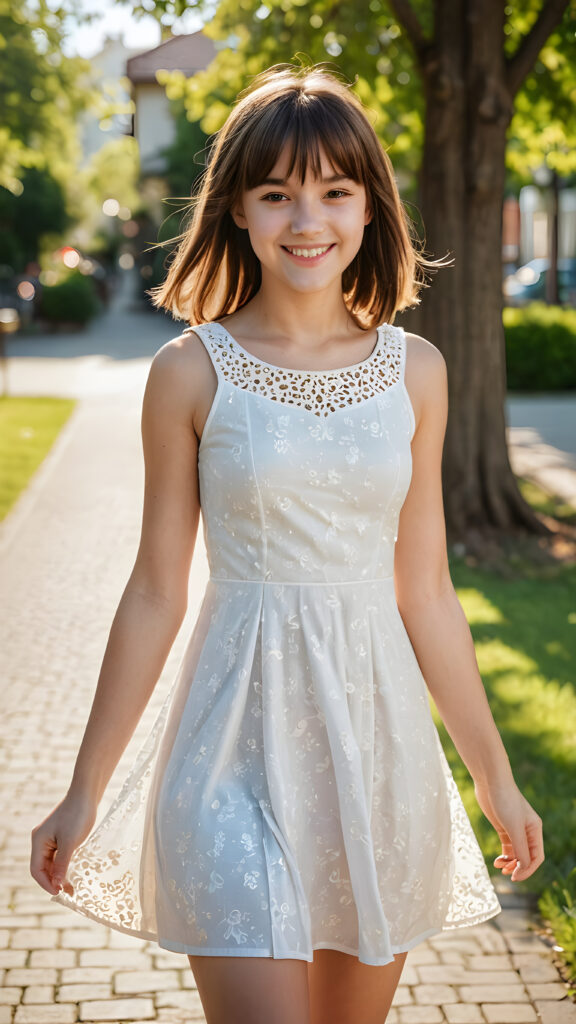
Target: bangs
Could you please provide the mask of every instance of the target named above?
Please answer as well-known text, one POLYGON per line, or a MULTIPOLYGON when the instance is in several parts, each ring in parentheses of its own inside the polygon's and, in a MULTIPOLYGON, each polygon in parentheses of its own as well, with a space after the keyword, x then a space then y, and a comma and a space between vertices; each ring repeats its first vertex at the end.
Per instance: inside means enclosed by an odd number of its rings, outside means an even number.
POLYGON ((321 178, 321 158, 323 150, 334 171, 360 184, 365 184, 366 155, 359 137, 358 126, 354 124, 348 109, 333 96, 292 94, 270 103, 261 111, 261 116, 255 119, 244 137, 238 170, 239 191, 251 190, 261 185, 281 158, 288 146, 289 162, 286 178, 295 172, 302 185, 309 169, 314 178, 321 178))

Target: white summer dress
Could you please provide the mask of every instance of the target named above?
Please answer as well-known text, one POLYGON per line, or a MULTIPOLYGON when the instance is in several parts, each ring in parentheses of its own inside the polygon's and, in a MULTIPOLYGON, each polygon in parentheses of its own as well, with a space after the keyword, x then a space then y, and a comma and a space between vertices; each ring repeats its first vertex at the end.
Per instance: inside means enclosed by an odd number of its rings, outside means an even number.
POLYGON ((332 370, 291 370, 271 365, 248 353, 218 322, 194 326, 215 367, 219 383, 198 450, 200 501, 210 575, 191 637, 168 697, 115 802, 72 858, 68 873, 75 895, 58 894, 51 899, 125 933, 154 940, 168 950, 193 954, 313 959, 313 949, 330 948, 352 954, 368 965, 384 965, 435 932, 488 920, 502 910, 443 751, 431 713, 427 688, 395 600, 393 561, 399 514, 411 480, 414 414, 404 382, 405 336, 403 328, 382 324, 371 356, 353 366, 332 370))

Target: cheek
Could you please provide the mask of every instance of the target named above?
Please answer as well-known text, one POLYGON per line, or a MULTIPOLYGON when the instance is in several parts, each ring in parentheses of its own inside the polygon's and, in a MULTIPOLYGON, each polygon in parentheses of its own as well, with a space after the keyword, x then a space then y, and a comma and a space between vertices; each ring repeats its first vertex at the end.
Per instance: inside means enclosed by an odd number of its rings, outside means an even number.
POLYGON ((281 227, 281 216, 275 211, 270 211, 259 209, 253 213, 249 220, 249 233, 257 245, 259 239, 263 242, 267 242, 273 240, 281 227))
POLYGON ((350 211, 350 215, 346 218, 346 224, 342 225, 344 231, 351 247, 359 247, 362 242, 365 228, 364 219, 364 207, 358 207, 355 211, 350 211))

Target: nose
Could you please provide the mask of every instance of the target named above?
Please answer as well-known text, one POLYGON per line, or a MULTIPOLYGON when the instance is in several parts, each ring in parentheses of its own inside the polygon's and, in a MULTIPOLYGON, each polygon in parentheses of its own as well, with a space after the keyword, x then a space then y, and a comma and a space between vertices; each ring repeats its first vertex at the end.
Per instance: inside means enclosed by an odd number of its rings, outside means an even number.
POLYGON ((313 201, 307 200, 301 200, 294 204, 291 227, 293 234, 303 234, 309 237, 313 237, 324 232, 324 225, 321 212, 313 201))

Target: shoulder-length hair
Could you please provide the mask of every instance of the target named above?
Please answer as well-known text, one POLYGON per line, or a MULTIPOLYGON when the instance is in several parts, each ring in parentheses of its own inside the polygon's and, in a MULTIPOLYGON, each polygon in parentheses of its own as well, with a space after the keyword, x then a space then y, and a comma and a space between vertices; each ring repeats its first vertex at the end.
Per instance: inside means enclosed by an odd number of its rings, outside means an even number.
POLYGON ((241 93, 226 122, 214 138, 198 192, 190 204, 191 219, 186 230, 179 236, 164 283, 150 290, 153 304, 192 324, 216 320, 241 308, 253 298, 261 286, 261 266, 250 244, 248 231, 237 227, 230 213, 245 191, 258 187, 269 175, 287 145, 290 149, 289 177, 295 170, 303 183, 309 167, 315 178, 321 176, 321 149, 336 171, 365 187, 372 218, 366 227, 360 249, 342 276, 342 291, 348 310, 359 327, 368 329, 392 320, 397 310, 419 304, 419 288, 426 287, 425 270, 438 267, 442 261, 428 261, 423 255, 396 187, 393 167, 362 106, 349 87, 319 65, 307 68, 281 63, 256 76, 251 86, 241 93))

